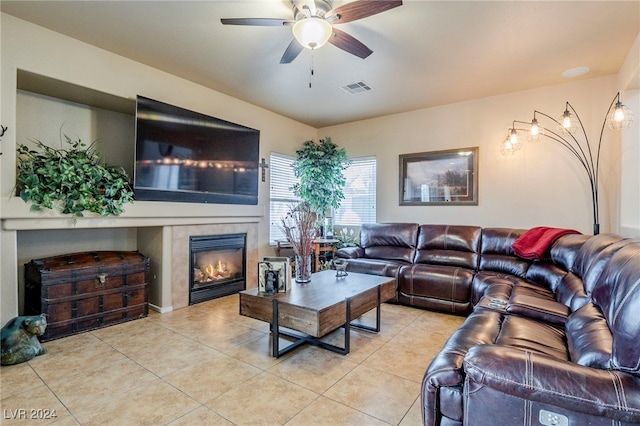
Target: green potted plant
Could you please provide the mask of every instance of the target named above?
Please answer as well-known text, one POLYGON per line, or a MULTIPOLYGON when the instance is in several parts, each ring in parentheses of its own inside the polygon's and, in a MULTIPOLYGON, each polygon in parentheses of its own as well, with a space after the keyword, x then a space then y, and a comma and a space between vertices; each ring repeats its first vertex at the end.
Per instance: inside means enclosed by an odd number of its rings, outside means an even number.
MULTIPOLYGON (((326 137, 316 142, 312 140, 304 142, 302 148, 296 151, 297 157, 293 164, 294 174, 300 181, 292 187, 295 194, 310 205, 317 213, 321 221, 329 214, 330 209, 334 209, 340 207, 340 202, 344 199, 343 190, 346 182, 343 171, 349 166, 350 162, 347 158, 345 149, 333 143, 330 137, 326 137)), ((329 228, 325 231, 332 232, 329 228)))
POLYGON ((39 141, 34 141, 37 149, 31 149, 22 144, 18 145, 16 191, 24 202, 31 201, 31 210, 37 210, 57 208, 63 213, 82 217, 85 210, 104 216, 117 215, 123 212, 123 204, 133 202, 133 192, 130 185, 130 180, 125 171, 120 167, 104 164, 99 153, 94 148, 94 144, 87 146, 79 139, 73 140, 64 134, 65 142, 71 147, 67 149, 50 147, 39 141))

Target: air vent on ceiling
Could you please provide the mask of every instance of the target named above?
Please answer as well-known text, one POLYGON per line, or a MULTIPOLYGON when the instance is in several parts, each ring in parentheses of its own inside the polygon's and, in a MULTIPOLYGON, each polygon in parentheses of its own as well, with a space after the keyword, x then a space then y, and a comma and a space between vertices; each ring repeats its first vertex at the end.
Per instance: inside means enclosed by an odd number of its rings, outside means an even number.
POLYGON ((341 87, 342 90, 352 95, 358 94, 361 93, 372 90, 372 88, 363 81, 362 80, 360 81, 354 82, 341 87))

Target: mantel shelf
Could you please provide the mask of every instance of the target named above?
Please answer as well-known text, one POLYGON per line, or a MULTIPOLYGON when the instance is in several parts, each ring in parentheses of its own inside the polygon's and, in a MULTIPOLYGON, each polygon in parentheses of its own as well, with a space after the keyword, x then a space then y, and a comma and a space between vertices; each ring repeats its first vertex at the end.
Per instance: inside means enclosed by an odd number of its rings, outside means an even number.
POLYGON ((36 212, 30 210, 30 204, 24 202, 18 197, 2 199, 2 230, 30 230, 65 229, 117 228, 204 224, 245 223, 258 223, 264 215, 263 207, 256 205, 237 205, 152 202, 138 201, 125 206, 125 212, 119 216, 112 216, 104 217, 93 214, 82 217, 67 215, 51 210, 36 212))

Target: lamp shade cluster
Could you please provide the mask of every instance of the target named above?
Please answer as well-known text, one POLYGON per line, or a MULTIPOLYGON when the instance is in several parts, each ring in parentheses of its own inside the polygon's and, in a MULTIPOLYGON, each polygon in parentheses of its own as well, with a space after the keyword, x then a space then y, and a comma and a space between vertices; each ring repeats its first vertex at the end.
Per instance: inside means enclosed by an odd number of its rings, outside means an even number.
POLYGON ((620 94, 618 93, 617 97, 617 101, 614 108, 610 108, 606 119, 608 127, 613 130, 621 130, 626 129, 630 127, 633 121, 633 112, 621 102, 619 98, 620 94))
POLYGON ((518 136, 517 131, 515 127, 515 121, 513 127, 508 130, 505 140, 501 143, 500 148, 501 154, 506 156, 513 155, 517 151, 518 151, 522 148, 522 144, 518 136))
POLYGON ((622 130, 630 127, 633 121, 633 112, 621 102, 619 91, 608 108, 602 127, 597 146, 591 147, 585 128, 576 111, 570 103, 566 101, 565 110, 560 117, 554 118, 547 114, 539 111, 534 111, 533 119, 529 122, 514 120, 505 140, 500 143, 500 153, 506 156, 515 154, 522 146, 519 136, 519 132, 526 132, 529 142, 536 142, 545 137, 559 143, 571 152, 578 160, 583 167, 588 176, 591 188, 594 225, 594 234, 599 234, 598 205, 598 185, 600 150, 605 126, 614 130, 622 130), (543 126, 538 120, 537 114, 547 119, 553 124, 552 129, 543 126), (579 140, 575 135, 579 129, 582 135, 579 140), (517 124, 523 125, 518 129, 517 124))

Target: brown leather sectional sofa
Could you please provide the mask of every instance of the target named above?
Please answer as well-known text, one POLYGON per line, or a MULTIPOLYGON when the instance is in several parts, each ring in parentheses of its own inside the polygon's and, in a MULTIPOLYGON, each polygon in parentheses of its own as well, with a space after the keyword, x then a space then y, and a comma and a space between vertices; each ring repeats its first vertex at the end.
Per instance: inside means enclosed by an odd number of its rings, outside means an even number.
POLYGON ((467 315, 463 324, 448 340, 426 370, 422 386, 423 422, 428 425, 615 425, 640 424, 640 241, 609 234, 593 236, 565 235, 556 240, 542 259, 528 260, 515 256, 511 244, 526 231, 518 229, 397 223, 362 225, 359 247, 338 249, 337 256, 348 259, 348 271, 397 277, 397 302, 413 306, 467 315))

